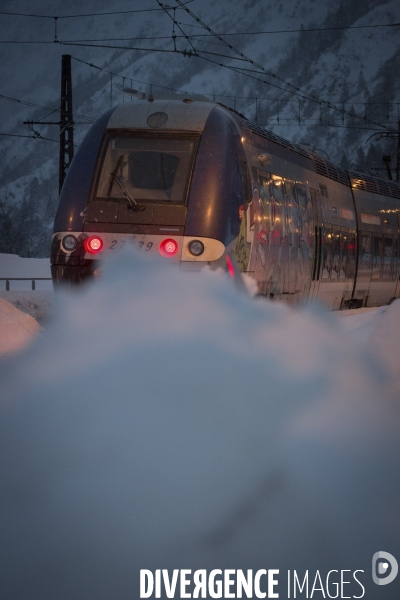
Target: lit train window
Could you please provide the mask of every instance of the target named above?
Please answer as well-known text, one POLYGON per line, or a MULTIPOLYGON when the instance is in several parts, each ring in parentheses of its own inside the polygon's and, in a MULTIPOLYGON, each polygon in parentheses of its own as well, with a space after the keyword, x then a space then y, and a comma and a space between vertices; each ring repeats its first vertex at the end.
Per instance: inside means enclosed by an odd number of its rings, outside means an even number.
POLYGON ((322 230, 322 235, 321 258, 321 280, 326 282, 330 280, 331 267, 332 263, 332 229, 325 227, 322 230))
POLYGON ((189 179, 199 138, 186 136, 180 137, 159 136, 119 135, 110 135, 106 143, 95 193, 93 200, 107 200, 126 203, 126 192, 142 204, 157 203, 185 204, 189 179), (111 182, 110 177, 116 170, 117 184, 111 182))
POLYGON ((332 234, 332 253, 331 276, 331 281, 338 281, 340 276, 341 257, 340 248, 340 229, 333 229, 332 234))

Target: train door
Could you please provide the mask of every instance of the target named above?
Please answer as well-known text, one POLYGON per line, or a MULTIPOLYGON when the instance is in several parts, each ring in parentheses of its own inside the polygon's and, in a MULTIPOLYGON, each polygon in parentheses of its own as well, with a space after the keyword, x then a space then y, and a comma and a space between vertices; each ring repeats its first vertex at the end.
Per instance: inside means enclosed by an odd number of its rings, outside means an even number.
POLYGON ((396 281, 397 265, 395 259, 395 241, 392 235, 385 234, 383 238, 382 275, 381 273, 382 285, 383 302, 388 302, 395 297, 396 287, 396 281))
POLYGON ((312 199, 305 184, 296 183, 296 189, 297 199, 301 217, 300 222, 299 243, 298 262, 297 266, 298 270, 297 278, 298 286, 306 299, 309 295, 313 270, 314 252, 314 214, 315 210, 312 203, 312 199))
MULTIPOLYGON (((395 236, 394 241, 394 275, 396 283, 395 297, 399 297, 400 295, 400 259, 399 255, 400 247, 399 240, 398 236, 395 236)), ((399 215, 399 219, 400 221, 400 217, 399 215)))
POLYGON ((322 228, 321 245, 321 266, 320 279, 321 283, 325 283, 330 282, 330 278, 332 259, 332 228, 329 226, 325 226, 322 228))
POLYGON ((302 290, 299 289, 297 280, 298 266, 298 254, 300 250, 300 238, 299 234, 301 225, 301 217, 296 195, 295 182, 285 179, 284 185, 285 187, 285 203, 286 229, 288 241, 288 287, 287 291, 291 294, 299 294, 302 290))
POLYGON ((382 234, 372 234, 372 260, 371 281, 368 300, 368 306, 374 306, 378 304, 382 295, 382 287, 381 283, 382 279, 383 253, 383 238, 382 234))
POLYGON ((257 176, 259 191, 259 207, 257 216, 255 220, 254 243, 255 247, 254 272, 260 294, 268 294, 270 290, 270 281, 273 274, 274 261, 270 246, 271 234, 271 175, 258 169, 257 176))
POLYGON ((343 297, 344 301, 351 300, 353 293, 355 281, 356 273, 356 231, 350 229, 347 234, 347 238, 345 242, 346 248, 347 259, 346 274, 346 286, 343 297))
POLYGON ((273 266, 270 279, 270 294, 277 295, 281 295, 284 290, 284 283, 287 278, 287 271, 286 252, 287 240, 285 240, 284 227, 285 212, 283 182, 282 178, 274 175, 272 175, 270 190, 271 190, 270 207, 270 226, 271 230, 270 241, 270 247, 273 266))
POLYGON ((371 282, 372 260, 373 253, 372 242, 372 234, 368 232, 361 232, 359 234, 358 264, 356 284, 354 294, 355 300, 363 305, 367 303, 371 282))
POLYGON ((321 260, 321 245, 322 229, 320 225, 321 219, 321 200, 320 191, 312 188, 310 188, 311 200, 312 205, 314 226, 312 267, 311 274, 311 285, 309 295, 311 299, 318 295, 318 291, 320 278, 321 260))

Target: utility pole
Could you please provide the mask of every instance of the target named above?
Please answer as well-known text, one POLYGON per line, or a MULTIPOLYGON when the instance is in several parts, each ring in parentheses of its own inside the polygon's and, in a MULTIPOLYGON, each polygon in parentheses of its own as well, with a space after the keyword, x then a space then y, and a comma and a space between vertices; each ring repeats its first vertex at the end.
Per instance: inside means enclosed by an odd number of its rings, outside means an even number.
POLYGON ((396 181, 399 182, 400 180, 400 119, 398 122, 397 142, 396 166, 396 181))
POLYGON ((66 175, 67 171, 72 161, 74 155, 73 132, 74 124, 73 119, 72 96, 71 56, 72 55, 62 55, 61 86, 60 126, 60 144, 59 167, 59 192, 60 194, 66 175))
POLYGON ((386 169, 388 178, 390 180, 392 180, 392 176, 390 164, 391 163, 391 159, 390 155, 383 155, 382 159, 384 164, 385 164, 386 169))

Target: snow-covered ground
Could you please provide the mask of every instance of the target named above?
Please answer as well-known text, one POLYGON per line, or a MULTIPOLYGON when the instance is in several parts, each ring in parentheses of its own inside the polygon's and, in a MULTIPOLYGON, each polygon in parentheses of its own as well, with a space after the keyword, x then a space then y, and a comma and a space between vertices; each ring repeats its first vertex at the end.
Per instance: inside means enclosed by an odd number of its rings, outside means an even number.
POLYGON ((183 273, 162 259, 152 261, 127 251, 105 264, 104 277, 93 286, 58 299, 55 315, 26 350, 0 361, 2 397, 0 428, 0 504, 2 528, 0 539, 0 585, 5 598, 38 600, 71 599, 78 600, 139 597, 139 569, 279 569, 279 598, 286 598, 286 569, 310 572, 310 591, 317 568, 325 585, 328 570, 347 570, 344 596, 361 596, 362 590, 351 575, 356 569, 368 600, 399 600, 400 577, 390 585, 377 587, 371 579, 371 558, 380 549, 400 558, 400 405, 398 401, 400 301, 382 309, 334 315, 315 305, 296 310, 278 304, 255 300, 236 292, 227 276, 207 270, 197 274, 183 273))

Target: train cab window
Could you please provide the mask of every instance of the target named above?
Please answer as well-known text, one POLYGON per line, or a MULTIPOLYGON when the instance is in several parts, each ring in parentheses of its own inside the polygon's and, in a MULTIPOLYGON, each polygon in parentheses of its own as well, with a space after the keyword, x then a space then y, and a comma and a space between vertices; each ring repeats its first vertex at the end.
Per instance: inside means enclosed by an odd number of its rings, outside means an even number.
POLYGON ((361 241, 359 251, 359 261, 358 274, 357 278, 363 280, 369 281, 371 277, 372 259, 372 235, 368 233, 363 233, 360 235, 361 241))
POLYGON ((341 264, 340 241, 340 229, 333 229, 332 234, 332 253, 331 276, 331 281, 337 281, 339 280, 341 264))
POLYGON ((330 281, 331 268, 332 262, 332 229, 328 227, 322 227, 321 262, 321 281, 326 282, 330 281))
POLYGON ((383 260, 382 281, 393 281, 393 268, 394 264, 393 249, 393 237, 384 236, 383 253, 383 260))
POLYGON ((371 279, 374 281, 381 281, 382 260, 383 240, 381 235, 373 235, 373 246, 372 269, 372 275, 371 279))
POLYGON ((107 140, 93 200, 107 200, 119 202, 126 202, 126 192, 141 203, 160 203, 185 204, 189 179, 198 142, 198 138, 186 136, 181 137, 125 135, 111 135, 107 140), (111 177, 113 173, 119 181, 112 184, 111 177))

